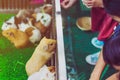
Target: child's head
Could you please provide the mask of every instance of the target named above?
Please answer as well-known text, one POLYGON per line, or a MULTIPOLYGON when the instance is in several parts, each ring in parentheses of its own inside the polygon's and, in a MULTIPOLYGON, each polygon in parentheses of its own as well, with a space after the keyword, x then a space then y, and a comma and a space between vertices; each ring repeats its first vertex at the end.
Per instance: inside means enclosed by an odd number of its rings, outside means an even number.
POLYGON ((103 0, 104 7, 107 13, 109 13, 113 18, 114 19, 119 22, 120 22, 120 6, 119 8, 120 4, 120 0, 103 0))
MULTIPOLYGON (((119 30, 115 32, 109 39, 105 41, 103 48, 103 58, 106 63, 109 64, 114 67, 118 70, 120 70, 120 30, 119 30)), ((118 26, 119 27, 120 29, 120 26, 118 26)))

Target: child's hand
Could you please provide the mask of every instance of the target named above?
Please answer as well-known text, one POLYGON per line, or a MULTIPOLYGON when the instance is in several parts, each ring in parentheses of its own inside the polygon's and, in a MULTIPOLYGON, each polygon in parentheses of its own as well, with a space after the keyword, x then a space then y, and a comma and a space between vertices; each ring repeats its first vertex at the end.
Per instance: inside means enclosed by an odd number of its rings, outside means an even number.
POLYGON ((91 8, 94 6, 95 0, 82 0, 83 3, 86 7, 91 8))
POLYGON ((69 8, 78 0, 64 0, 61 2, 61 6, 65 9, 69 8))
POLYGON ((82 1, 85 6, 89 8, 96 7, 103 7, 103 0, 82 0, 82 1))

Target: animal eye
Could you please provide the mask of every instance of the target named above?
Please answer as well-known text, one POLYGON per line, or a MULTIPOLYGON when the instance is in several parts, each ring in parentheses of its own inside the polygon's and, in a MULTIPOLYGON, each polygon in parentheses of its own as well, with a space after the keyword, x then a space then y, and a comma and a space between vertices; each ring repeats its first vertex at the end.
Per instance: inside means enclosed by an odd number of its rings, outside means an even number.
POLYGON ((27 19, 23 19, 24 24, 25 23, 28 23, 28 20, 27 19))
POLYGON ((47 9, 49 7, 45 6, 44 9, 47 9))
POLYGON ((6 34, 8 35, 10 33, 7 32, 6 34))
POLYGON ((12 23, 7 22, 8 25, 12 25, 12 23))
POLYGON ((49 45, 52 46, 54 44, 52 43, 49 45))
POLYGON ((45 22, 46 22, 46 20, 42 20, 45 22))
POLYGON ((43 17, 45 16, 41 16, 41 19, 45 18, 43 17))

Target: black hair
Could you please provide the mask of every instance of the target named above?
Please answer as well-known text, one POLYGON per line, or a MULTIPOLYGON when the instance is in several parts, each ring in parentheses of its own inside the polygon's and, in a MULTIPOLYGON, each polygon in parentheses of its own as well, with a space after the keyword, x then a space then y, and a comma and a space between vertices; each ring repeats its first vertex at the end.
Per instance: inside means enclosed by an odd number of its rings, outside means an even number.
POLYGON ((103 58, 106 63, 111 65, 112 66, 113 65, 120 66, 120 33, 118 34, 116 35, 118 36, 113 36, 105 41, 104 43, 103 50, 103 58))
POLYGON ((110 15, 120 16, 120 0, 103 0, 103 4, 105 9, 107 13, 112 14, 110 15))

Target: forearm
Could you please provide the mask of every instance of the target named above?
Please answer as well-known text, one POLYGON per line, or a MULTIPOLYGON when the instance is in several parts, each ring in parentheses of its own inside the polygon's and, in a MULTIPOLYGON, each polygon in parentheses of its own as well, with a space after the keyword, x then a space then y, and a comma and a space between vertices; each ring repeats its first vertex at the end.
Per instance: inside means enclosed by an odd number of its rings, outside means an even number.
POLYGON ((119 77, 120 73, 118 72, 114 74, 105 80, 119 80, 119 77))
POLYGON ((104 7, 103 4, 103 0, 95 0, 93 8, 94 7, 104 7))
POLYGON ((91 75, 89 80, 100 80, 100 75, 101 77, 102 71, 103 71, 105 66, 106 66, 106 63, 104 62, 103 57, 102 50, 99 56, 99 58, 93 71, 91 75))

